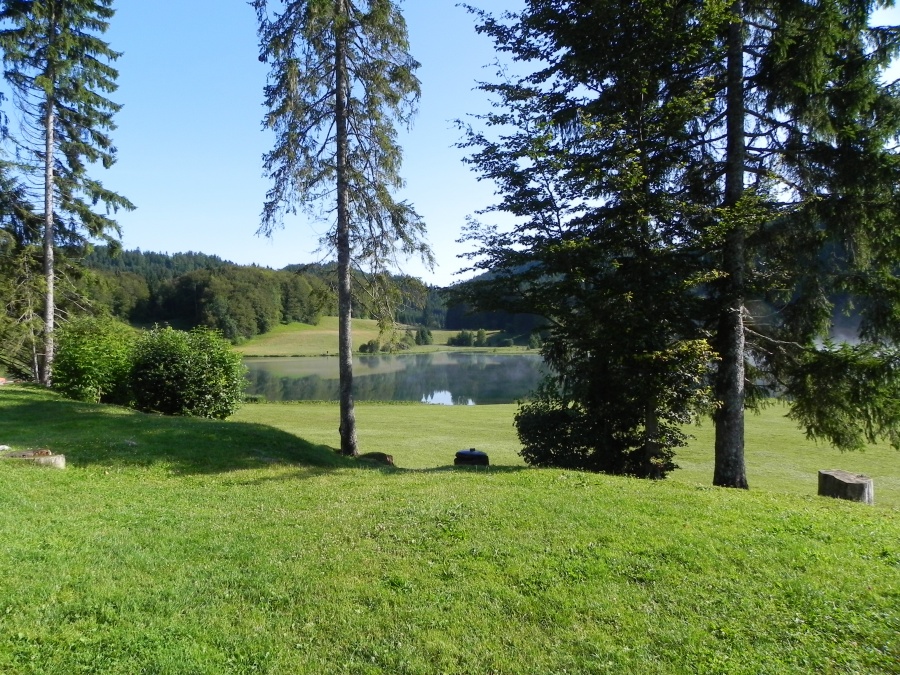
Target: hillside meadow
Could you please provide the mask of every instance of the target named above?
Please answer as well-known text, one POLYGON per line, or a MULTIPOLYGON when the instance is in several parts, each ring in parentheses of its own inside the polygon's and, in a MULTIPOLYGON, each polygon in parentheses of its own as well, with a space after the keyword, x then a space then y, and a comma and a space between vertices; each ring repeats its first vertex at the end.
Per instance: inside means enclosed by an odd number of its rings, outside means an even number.
POLYGON ((678 460, 684 467, 669 480, 657 482, 521 466, 511 424, 515 406, 438 407, 360 403, 358 412, 363 450, 391 452, 399 468, 386 468, 334 454, 338 407, 330 404, 247 405, 228 422, 154 416, 113 407, 70 402, 37 387, 0 386, 0 441, 18 450, 45 447, 67 455, 68 469, 61 471, 2 461, 0 472, 0 673, 36 673, 896 673, 900 671, 900 508, 896 451, 877 447, 853 456, 810 445, 773 407, 748 419, 749 492, 710 488, 709 424, 678 460), (875 475, 876 507, 816 497, 808 474, 816 468, 843 468, 875 475), (489 450, 493 466, 486 470, 450 467, 455 450, 469 445, 489 450))
MULTIPOLYGON (((314 325, 299 323, 282 324, 275 327, 269 332, 250 339, 236 346, 236 350, 245 356, 252 357, 281 356, 307 356, 338 355, 338 317, 321 317, 319 324, 314 325)), ((368 341, 379 338, 378 322, 368 319, 352 319, 353 344, 356 350, 368 341)), ((432 329, 433 344, 411 347, 412 352, 428 352, 452 349, 446 345, 449 338, 457 335, 458 331, 432 329)), ((466 348, 466 351, 519 352, 526 348, 520 347, 494 347, 490 348, 466 348)), ((489 336, 498 331, 487 331, 489 336)))

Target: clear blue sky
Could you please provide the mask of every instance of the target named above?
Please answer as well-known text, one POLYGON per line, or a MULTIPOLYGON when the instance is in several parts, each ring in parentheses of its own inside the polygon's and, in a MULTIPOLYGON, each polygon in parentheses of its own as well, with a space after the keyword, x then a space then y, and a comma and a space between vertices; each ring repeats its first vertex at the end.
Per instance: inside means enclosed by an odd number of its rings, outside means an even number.
MULTIPOLYGON (((106 38, 112 48, 125 53, 117 62, 119 89, 111 98, 125 107, 116 117, 118 128, 113 134, 119 160, 111 170, 94 169, 93 175, 137 205, 137 211, 118 214, 124 248, 171 252, 200 251, 240 263, 276 267, 316 260, 315 250, 324 225, 299 217, 285 220, 285 227, 268 239, 255 235, 268 180, 262 176, 261 155, 270 148, 271 138, 261 130, 262 94, 268 67, 258 62, 255 13, 244 0, 153 0, 120 0, 106 38)), ((492 186, 481 182, 461 161, 464 153, 453 146, 461 137, 452 120, 487 111, 487 98, 474 90, 477 81, 493 79, 491 42, 474 32, 474 18, 452 0, 408 0, 402 4, 410 35, 412 55, 421 63, 422 98, 412 131, 401 136, 405 154, 403 174, 408 183, 401 196, 413 203, 426 222, 438 265, 432 274, 416 263, 407 264, 405 271, 442 286, 460 278, 453 274, 466 263, 455 256, 467 247, 456 243, 466 216, 492 202, 492 186)), ((518 0, 477 0, 474 4, 495 12, 517 7, 518 0)))
MULTIPOLYGON (((314 252, 324 225, 298 217, 286 220, 285 227, 269 239, 255 236, 268 181, 262 177, 261 156, 270 146, 270 138, 261 130, 262 92, 268 68, 258 62, 255 14, 245 0, 120 0, 106 40, 125 55, 117 62, 120 89, 111 98, 123 105, 114 135, 120 158, 111 171, 95 170, 94 175, 110 188, 130 198, 139 209, 119 216, 125 248, 171 252, 200 251, 244 264, 254 263, 275 268, 318 259, 314 252)), ((412 55, 421 63, 422 99, 413 130, 402 136, 407 186, 401 196, 412 202, 425 219, 438 265, 432 274, 412 262, 404 270, 434 284, 446 285, 462 278, 454 274, 466 264, 456 256, 468 246, 456 243, 467 216, 493 202, 493 186, 480 182, 461 160, 465 153, 454 146, 461 136, 452 121, 488 111, 487 97, 474 90, 477 80, 493 80, 495 55, 488 39, 475 33, 473 18, 453 0, 408 0, 402 4, 409 28, 412 55)), ((496 13, 521 6, 521 0, 471 0, 471 4, 496 13)), ((877 23, 900 23, 900 11, 893 9, 879 14, 877 23)))

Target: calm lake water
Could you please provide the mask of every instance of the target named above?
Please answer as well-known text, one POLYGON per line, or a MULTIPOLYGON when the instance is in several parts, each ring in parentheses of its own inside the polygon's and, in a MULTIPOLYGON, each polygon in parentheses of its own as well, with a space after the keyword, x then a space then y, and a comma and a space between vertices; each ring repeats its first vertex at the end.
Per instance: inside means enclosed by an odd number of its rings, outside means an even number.
MULTIPOLYGON (((428 354, 372 355, 354 356, 354 396, 356 400, 414 401, 448 405, 465 405, 510 403, 525 397, 538 383, 542 376, 542 360, 538 354, 508 354, 437 352, 428 354)), ((246 393, 263 396, 271 401, 310 400, 339 400, 338 361, 337 357, 292 357, 288 358, 245 358, 250 382, 246 393)))

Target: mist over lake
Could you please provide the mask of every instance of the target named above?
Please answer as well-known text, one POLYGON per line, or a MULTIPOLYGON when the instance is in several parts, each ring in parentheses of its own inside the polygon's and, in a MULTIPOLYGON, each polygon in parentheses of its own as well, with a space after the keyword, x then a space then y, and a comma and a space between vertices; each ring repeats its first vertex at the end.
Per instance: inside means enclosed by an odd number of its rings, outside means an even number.
MULTIPOLYGON (((543 374, 543 362, 538 354, 505 354, 450 352, 385 355, 354 355, 354 396, 355 400, 410 401, 450 405, 475 405, 509 403, 526 397, 537 385, 543 374)), ((248 394, 261 396, 270 401, 339 400, 339 369, 337 357, 254 358, 244 359, 248 369, 248 394)))

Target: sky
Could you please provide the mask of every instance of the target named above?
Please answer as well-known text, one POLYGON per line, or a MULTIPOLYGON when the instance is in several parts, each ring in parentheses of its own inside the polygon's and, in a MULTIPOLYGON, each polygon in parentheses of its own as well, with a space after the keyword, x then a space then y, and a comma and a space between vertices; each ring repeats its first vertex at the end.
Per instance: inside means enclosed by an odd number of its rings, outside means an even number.
MULTIPOLYGON (((91 175, 138 206, 134 212, 117 214, 124 248, 166 252, 200 251, 244 265, 255 264, 276 268, 323 259, 317 243, 328 225, 301 216, 285 218, 285 227, 268 238, 256 235, 265 194, 271 183, 262 174, 262 154, 271 148, 272 137, 261 129, 267 65, 259 63, 255 12, 245 0, 119 0, 105 40, 124 55, 116 61, 119 88, 110 98, 124 107, 114 118, 118 128, 112 133, 119 159, 110 170, 94 169, 91 175)), ((400 133, 406 186, 397 196, 410 201, 425 221, 438 265, 431 271, 412 260, 402 270, 434 285, 448 285, 468 275, 455 275, 467 262, 456 257, 471 245, 457 243, 467 216, 493 202, 493 186, 483 182, 462 162, 465 152, 454 146, 462 137, 453 120, 488 111, 488 98, 476 89, 477 81, 493 80, 495 56, 488 38, 476 34, 474 17, 453 0, 407 0, 401 4, 409 29, 411 55, 422 64, 417 74, 422 83, 422 95, 412 131, 400 133)), ((479 0, 473 4, 494 12, 517 8, 518 0, 479 0)))
MULTIPOLYGON (((256 235, 265 194, 271 184, 262 174, 262 155, 271 148, 272 137, 261 129, 263 91, 268 67, 258 61, 255 13, 246 0, 116 0, 116 14, 105 37, 112 48, 124 54, 117 62, 119 89, 110 98, 125 107, 117 114, 114 136, 119 161, 109 170, 93 169, 92 176, 131 200, 138 209, 118 214, 124 248, 166 252, 199 251, 244 265, 255 264, 276 268, 324 259, 317 242, 328 225, 299 216, 285 218, 285 227, 268 238, 256 235)), ((480 181, 463 161, 465 151, 454 146, 463 138, 454 121, 489 111, 489 99, 477 89, 477 82, 494 80, 495 54, 488 38, 475 33, 475 18, 453 0, 407 0, 401 3, 409 30, 411 54, 422 64, 417 74, 422 83, 422 97, 412 131, 401 133, 406 186, 398 196, 411 202, 424 219, 438 265, 431 271, 412 260, 402 270, 441 287, 471 276, 457 273, 467 262, 458 257, 472 247, 458 242, 467 217, 495 201, 492 184, 480 181)), ((472 4, 494 13, 520 8, 522 0, 471 0, 472 4)), ((894 8, 878 16, 878 23, 900 23, 900 10, 894 8)))

